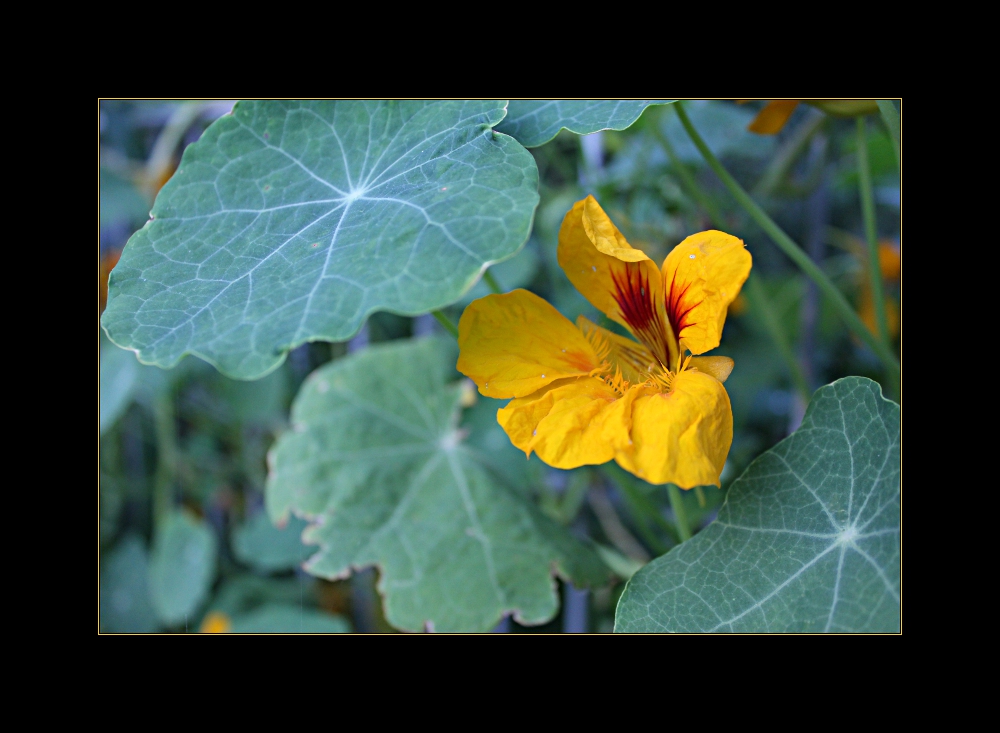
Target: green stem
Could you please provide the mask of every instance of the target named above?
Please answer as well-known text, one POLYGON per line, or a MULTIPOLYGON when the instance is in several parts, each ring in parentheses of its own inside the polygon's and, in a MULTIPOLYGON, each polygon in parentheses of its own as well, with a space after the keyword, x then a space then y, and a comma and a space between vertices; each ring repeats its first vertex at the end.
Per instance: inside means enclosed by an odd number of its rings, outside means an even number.
POLYGON ((499 294, 504 292, 490 271, 486 270, 483 274, 483 280, 489 288, 494 294, 499 294))
POLYGON ((785 363, 794 385, 800 396, 807 405, 810 400, 811 392, 804 371, 790 344, 775 312, 757 275, 751 271, 746 283, 745 293, 749 306, 755 317, 756 322, 763 325, 766 331, 777 348, 785 363))
POLYGON ((891 100, 877 100, 877 105, 889 131, 893 144, 893 149, 896 157, 897 167, 900 165, 900 152, 901 140, 899 115, 891 100))
POLYGON ((639 493, 635 488, 625 481, 616 481, 615 485, 619 489, 632 516, 636 523, 636 527, 645 542, 658 555, 666 552, 670 548, 658 538, 651 525, 654 522, 666 531, 674 545, 680 542, 675 527, 665 520, 659 513, 653 503, 639 493))
POLYGON ((673 105, 687 133, 708 164, 738 202, 775 243, 824 293, 849 328, 860 340, 869 345, 893 376, 898 376, 900 367, 898 361, 887 346, 871 333, 851 307, 844 296, 827 276, 802 250, 753 200, 721 164, 692 125, 680 102, 673 105))
MULTIPOLYGON (((758 322, 762 323, 784 360, 795 385, 807 404, 810 398, 810 392, 801 367, 781 327, 764 290, 755 275, 751 273, 744 292, 751 310, 755 312, 758 322)), ((669 140, 657 124, 651 127, 654 135, 667 154, 673 167, 687 192, 703 209, 709 216, 714 225, 720 229, 726 228, 722 215, 716 204, 700 187, 689 170, 682 164, 669 140)))
POLYGON ((558 504, 557 511, 562 524, 567 525, 574 521, 584 501, 591 486, 591 477, 586 470, 572 475, 562 499, 558 504))
POLYGON ((676 520, 677 528, 681 541, 686 541, 692 537, 692 533, 689 525, 680 490, 676 485, 668 484, 667 486, 670 503, 676 520))
POLYGON ((161 527, 173 509, 174 501, 174 483, 177 457, 176 432, 172 391, 167 389, 166 393, 156 398, 153 406, 157 452, 157 465, 154 488, 153 509, 154 532, 161 527))
POLYGON ((885 299, 880 267, 874 197, 869 164, 866 131, 866 122, 864 117, 857 117, 857 150, 860 194, 868 252, 868 264, 877 329, 879 337, 884 344, 889 345, 889 339, 885 299))
POLYGON ((806 148, 812 138, 823 126, 827 119, 826 115, 816 110, 811 110, 813 117, 804 122, 794 131, 792 135, 777 151, 772 161, 769 165, 753 190, 754 195, 765 197, 770 196, 787 176, 793 165, 806 148))
POLYGON ((458 340, 459 334, 457 327, 444 315, 442 311, 439 310, 431 312, 435 319, 454 337, 458 340))
POLYGON ((725 229, 721 212, 714 201, 699 187, 690 171, 680 160, 668 138, 659 125, 652 125, 651 129, 653 134, 670 159, 672 169, 675 171, 688 195, 695 200, 708 215, 717 227, 725 229))

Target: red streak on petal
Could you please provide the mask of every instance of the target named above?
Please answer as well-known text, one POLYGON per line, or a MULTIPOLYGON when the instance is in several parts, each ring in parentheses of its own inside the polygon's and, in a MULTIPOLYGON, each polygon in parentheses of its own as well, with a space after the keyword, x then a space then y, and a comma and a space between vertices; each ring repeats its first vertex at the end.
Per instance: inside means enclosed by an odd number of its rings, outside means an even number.
POLYGON ((666 300, 667 315, 674 332, 679 340, 683 329, 695 324, 694 320, 689 322, 688 317, 694 309, 704 301, 701 300, 690 303, 684 303, 684 297, 691 286, 690 282, 684 285, 682 290, 676 283, 677 272, 675 269, 666 300))
POLYGON ((669 356, 663 324, 642 268, 637 263, 625 263, 624 272, 616 273, 613 267, 610 272, 615 288, 614 296, 623 318, 630 327, 637 338, 645 344, 662 365, 669 364, 669 356))

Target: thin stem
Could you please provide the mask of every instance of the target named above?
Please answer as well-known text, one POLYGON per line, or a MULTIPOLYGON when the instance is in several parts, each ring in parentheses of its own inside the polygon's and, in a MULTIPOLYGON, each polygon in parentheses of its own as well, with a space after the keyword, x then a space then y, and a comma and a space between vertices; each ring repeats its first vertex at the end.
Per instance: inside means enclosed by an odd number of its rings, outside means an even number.
MULTIPOLYGON (((650 521, 651 517, 644 507, 623 483, 616 483, 632 517, 635 521, 635 526, 643 541, 658 555, 663 554, 670 548, 658 538, 652 528, 650 521)), ((670 525, 669 533, 676 544, 674 536, 677 531, 670 525)))
POLYGON ((457 327, 444 315, 442 311, 439 310, 431 312, 435 319, 454 337, 458 340, 459 334, 457 327))
POLYGON ((851 307, 844 296, 827 276, 777 224, 761 209, 720 163, 694 128, 680 102, 674 106, 689 136, 708 164, 738 202, 784 253, 814 282, 827 297, 851 331, 861 340, 870 346, 893 376, 898 376, 900 367, 898 361, 887 346, 871 333, 851 307))
POLYGON ((896 158, 898 168, 900 165, 900 148, 901 144, 900 123, 899 115, 891 100, 877 100, 877 105, 889 131, 893 144, 893 148, 896 158))
POLYGON ((783 143, 753 190, 754 195, 766 197, 771 195, 786 177, 792 166, 806 148, 815 134, 822 128, 828 117, 817 110, 811 110, 812 117, 801 124, 787 141, 783 143))
POLYGON ((875 206, 868 155, 865 117, 857 117, 857 150, 860 194, 868 252, 868 267, 877 329, 879 337, 884 344, 889 345, 888 326, 878 247, 875 206))
POLYGON ((627 556, 644 563, 649 561, 650 556, 639 542, 622 522, 608 496, 604 485, 594 485, 586 496, 602 530, 613 546, 627 556))
POLYGON ((638 526, 646 528, 652 537, 652 542, 644 532, 643 537, 652 548, 660 554, 669 549, 655 537, 649 523, 654 523, 668 535, 672 543, 676 544, 680 541, 675 526, 666 520, 660 512, 659 507, 639 490, 630 475, 613 465, 605 471, 620 491, 636 521, 638 526))
POLYGON ((144 188, 149 198, 153 199, 165 177, 173 164, 173 156, 185 133, 204 111, 205 103, 187 102, 177 106, 157 138, 146 164, 144 174, 144 188))
POLYGON ((681 490, 674 484, 667 484, 670 503, 675 517, 678 532, 682 542, 691 538, 692 534, 681 494, 681 490))
MULTIPOLYGON (((775 314, 767 295, 755 274, 751 273, 747 281, 744 292, 751 310, 755 312, 757 321, 762 324, 784 360, 794 383, 804 401, 808 403, 811 394, 801 367, 775 314)), ((682 164, 669 140, 658 125, 652 125, 652 131, 654 136, 662 146, 688 195, 696 201, 708 215, 714 225, 720 229, 726 229, 722 215, 715 202, 703 191, 687 168, 682 164)))
POLYGON ((162 525, 173 509, 174 499, 174 483, 177 457, 176 432, 172 390, 167 389, 164 394, 156 398, 153 406, 157 451, 157 464, 154 489, 153 508, 154 533, 162 525))
POLYGON ((672 144, 659 125, 652 125, 650 129, 670 160, 672 169, 675 171, 688 195, 696 201, 717 227, 724 228, 723 218, 721 212, 714 201, 699 187, 690 171, 680 160, 672 144))
POLYGON ((591 477, 588 471, 581 471, 573 474, 569 481, 563 498, 557 505, 557 512, 562 524, 567 525, 575 520, 591 486, 591 477))
POLYGON ((486 270, 483 274, 483 280, 489 288, 494 294, 500 294, 504 292, 490 271, 486 270))

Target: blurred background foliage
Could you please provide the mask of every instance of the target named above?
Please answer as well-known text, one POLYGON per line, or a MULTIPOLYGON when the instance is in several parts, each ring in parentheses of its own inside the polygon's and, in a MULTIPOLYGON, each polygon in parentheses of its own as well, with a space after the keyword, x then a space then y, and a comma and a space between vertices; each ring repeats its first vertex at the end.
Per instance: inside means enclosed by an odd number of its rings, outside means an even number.
MULTIPOLYGON (((255 382, 232 381, 192 356, 170 371, 139 364, 132 353, 116 348, 100 332, 100 628, 110 632, 280 632, 393 631, 382 615, 375 568, 340 581, 318 580, 299 568, 312 551, 299 540, 305 522, 292 518, 284 528, 272 527, 263 508, 268 449, 287 426, 290 403, 306 376, 318 366, 373 343, 437 333, 442 327, 429 315, 412 318, 379 312, 350 343, 311 343, 295 349, 281 368, 255 382), (164 528, 152 536, 158 516, 164 528)), ((621 332, 575 290, 556 263, 557 233, 563 217, 575 201, 593 193, 629 241, 659 262, 685 235, 715 227, 706 208, 716 209, 727 231, 746 241, 769 310, 810 390, 846 375, 864 375, 882 383, 886 395, 897 399, 876 355, 851 334, 818 291, 737 205, 689 139, 672 107, 650 107, 629 130, 578 136, 564 130, 552 142, 532 150, 539 169, 541 199, 531 237, 519 255, 490 269, 503 290, 525 287, 546 298, 571 320, 579 314, 621 332), (690 182, 709 200, 698 202, 690 182)), ((845 294, 874 333, 876 324, 858 176, 858 129, 856 119, 830 116, 814 106, 796 105, 778 134, 762 135, 747 130, 767 102, 694 101, 685 105, 692 122, 735 178, 845 294)), ((497 631, 612 631, 616 601, 631 573, 681 540, 677 517, 662 487, 653 487, 611 464, 564 472, 521 457, 494 420, 498 402, 471 393, 464 421, 488 428, 475 432, 498 467, 531 491, 544 512, 596 543, 618 581, 588 592, 563 584, 561 612, 548 623, 528 630, 505 618, 497 631)), ((233 104, 226 101, 197 102, 104 100, 100 104, 100 208, 99 313, 105 305, 108 275, 130 235, 145 223, 154 197, 176 168, 183 150, 233 104)), ((684 491, 681 522, 697 530, 712 520, 729 484, 756 456, 796 429, 807 404, 763 319, 742 296, 731 305, 719 352, 737 363, 727 385, 734 412, 734 441, 719 489, 684 491)), ((899 354, 900 180, 895 148, 880 115, 862 116, 873 185, 879 261, 893 351, 899 354)), ((456 323, 468 302, 489 292, 482 281, 445 313, 456 323)))

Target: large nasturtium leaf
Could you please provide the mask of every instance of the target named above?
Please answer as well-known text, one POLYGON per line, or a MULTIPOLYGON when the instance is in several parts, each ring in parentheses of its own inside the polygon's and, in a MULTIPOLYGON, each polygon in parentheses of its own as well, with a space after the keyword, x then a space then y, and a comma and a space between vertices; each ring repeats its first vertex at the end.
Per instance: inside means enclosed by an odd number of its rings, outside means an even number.
POLYGON ((141 361, 169 368, 187 353, 198 355, 232 377, 255 379, 277 366, 291 347, 312 340, 345 340, 358 331, 368 314, 381 309, 413 316, 452 303, 474 284, 485 266, 513 255, 527 240, 538 199, 537 170, 532 156, 516 141, 491 129, 505 114, 505 101, 257 101, 239 103, 186 149, 179 169, 158 195, 148 223, 131 238, 110 278, 108 306, 101 322, 114 342, 137 351, 141 361))
POLYGON ((551 140, 564 128, 578 134, 587 134, 607 129, 624 130, 633 124, 647 107, 653 104, 665 104, 670 102, 646 100, 510 100, 507 117, 497 126, 497 130, 513 137, 526 147, 537 147, 551 140))
POLYGON ((606 580, 609 572, 596 555, 532 506, 524 486, 512 486, 478 457, 479 449, 468 446, 460 423, 462 386, 454 369, 457 348, 452 340, 433 338, 376 345, 317 370, 303 385, 292 409, 293 430, 282 437, 271 454, 267 498, 272 517, 281 518, 290 510, 315 522, 305 533, 306 540, 319 544, 319 551, 304 565, 311 574, 332 579, 346 576, 351 570, 373 565, 381 567, 379 586, 389 623, 403 630, 484 631, 494 627, 503 614, 512 613, 525 624, 543 623, 555 614, 558 604, 552 571, 582 586, 606 580))
POLYGON ((797 632, 895 632, 899 630, 900 558, 900 406, 883 398, 877 384, 865 378, 849 377, 817 390, 799 430, 756 459, 732 486, 715 522, 698 535, 645 566, 630 581, 617 607, 615 631, 629 632, 682 631, 797 632))
POLYGON ((157 530, 149 568, 149 580, 153 606, 160 620, 167 625, 178 625, 189 621, 206 596, 215 575, 217 544, 215 536, 206 523, 180 510, 171 514, 157 530))

